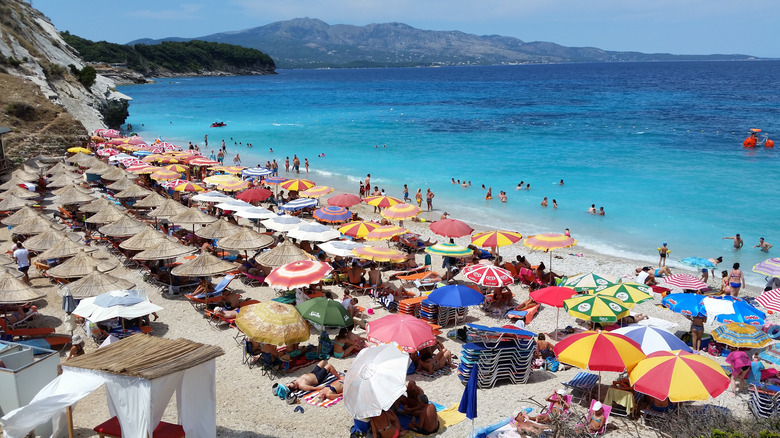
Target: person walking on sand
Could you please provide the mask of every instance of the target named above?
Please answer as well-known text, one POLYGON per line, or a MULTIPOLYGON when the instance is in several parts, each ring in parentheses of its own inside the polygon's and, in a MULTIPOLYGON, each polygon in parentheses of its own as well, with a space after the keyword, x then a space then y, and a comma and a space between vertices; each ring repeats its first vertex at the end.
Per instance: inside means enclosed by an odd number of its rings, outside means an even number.
POLYGON ((418 205, 419 208, 421 208, 422 199, 421 188, 418 188, 416 194, 416 201, 418 205))
POLYGON ((764 252, 768 252, 770 248, 771 250, 772 245, 765 241, 763 237, 761 237, 759 241, 759 244, 754 246, 754 248, 760 248, 760 250, 764 252))
POLYGON ((404 184, 403 193, 403 198, 404 202, 409 201, 410 201, 409 194, 409 190, 407 184, 404 184))
POLYGON ((427 191, 426 196, 427 207, 428 211, 433 211, 432 201, 435 195, 428 187, 427 191))
POLYGON ((370 174, 367 174, 367 175, 364 181, 364 186, 365 194, 367 197, 370 191, 370 174))
POLYGON ((744 275, 740 268, 740 263, 734 263, 732 269, 729 274, 729 284, 732 290, 732 296, 737 297, 739 293, 740 289, 744 284, 744 275))
POLYGON ((743 247, 744 243, 741 237, 740 238, 740 234, 736 234, 735 236, 729 237, 725 237, 721 238, 724 240, 728 239, 732 239, 733 241, 733 245, 734 249, 738 251, 743 247))
POLYGON ((664 241, 662 247, 658 248, 659 256, 659 262, 658 267, 667 266, 665 265, 667 256, 669 252, 666 241, 665 243, 664 241))

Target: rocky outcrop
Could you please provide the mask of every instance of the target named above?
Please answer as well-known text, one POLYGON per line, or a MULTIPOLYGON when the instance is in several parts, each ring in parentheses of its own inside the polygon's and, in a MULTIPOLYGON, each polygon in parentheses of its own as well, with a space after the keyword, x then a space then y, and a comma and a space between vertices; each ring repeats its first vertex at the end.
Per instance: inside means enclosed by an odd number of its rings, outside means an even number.
POLYGON ((130 101, 129 97, 116 91, 114 82, 98 73, 93 83, 86 86, 75 77, 70 66, 80 70, 86 66, 76 52, 63 41, 57 30, 47 18, 29 4, 20 0, 1 0, 0 10, 0 125, 12 128, 14 132, 3 137, 7 157, 21 157, 30 151, 36 152, 44 148, 49 152, 62 152, 65 148, 87 141, 89 131, 106 127, 100 111, 110 100, 130 101))

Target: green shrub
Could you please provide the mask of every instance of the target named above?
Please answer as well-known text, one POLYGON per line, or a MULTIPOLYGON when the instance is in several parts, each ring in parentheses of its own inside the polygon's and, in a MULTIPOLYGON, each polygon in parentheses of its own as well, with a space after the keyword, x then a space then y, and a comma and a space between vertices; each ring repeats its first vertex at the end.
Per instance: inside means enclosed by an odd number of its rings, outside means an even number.
POLYGON ((128 109, 129 105, 129 101, 119 100, 110 100, 107 104, 102 107, 100 111, 107 126, 111 128, 118 129, 125 121, 129 115, 128 109))
POLYGON ((36 116, 36 112, 34 107, 26 103, 22 102, 16 102, 10 103, 6 106, 6 113, 9 115, 25 121, 34 120, 36 116))
POLYGON ((93 67, 88 65, 80 70, 74 65, 70 63, 69 67, 70 71, 77 80, 88 89, 93 85, 96 79, 97 73, 93 67))

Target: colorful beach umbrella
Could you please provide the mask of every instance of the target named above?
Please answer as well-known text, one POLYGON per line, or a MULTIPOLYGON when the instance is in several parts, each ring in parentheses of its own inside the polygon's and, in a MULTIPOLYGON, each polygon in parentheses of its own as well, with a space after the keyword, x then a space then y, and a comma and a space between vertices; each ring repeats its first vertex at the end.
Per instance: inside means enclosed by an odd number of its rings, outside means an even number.
POLYGON ((729 296, 724 296, 719 299, 731 302, 733 306, 734 312, 733 314, 720 314, 715 317, 715 321, 725 323, 730 323, 734 322, 743 323, 758 327, 762 327, 765 323, 766 318, 766 314, 748 303, 741 298, 729 296))
POLYGON ((586 294, 580 294, 564 301, 564 307, 570 315, 587 321, 600 322, 615 322, 629 314, 629 308, 620 300, 616 298, 605 296, 586 294))
POLYGON ((775 257, 766 260, 755 265, 752 270, 757 273, 770 277, 780 277, 780 257, 775 257))
POLYGON ((554 347, 554 351, 560 362, 568 364, 584 369, 595 371, 605 371, 622 372, 632 370, 645 356, 637 342, 625 336, 611 332, 599 331, 587 331, 573 334, 557 343, 554 347))
POLYGON ((388 196, 370 196, 363 199, 364 202, 375 207, 386 208, 394 205, 404 203, 400 199, 388 196))
POLYGON ((686 343, 669 331, 654 327, 637 325, 632 325, 611 331, 614 333, 623 335, 633 340, 639 344, 643 352, 648 355, 658 351, 664 351, 683 350, 692 354, 692 349, 686 343))
POLYGON ((317 185, 312 181, 304 179, 290 179, 280 184, 280 187, 287 190, 300 192, 301 191, 307 190, 317 185))
POLYGON ((447 218, 448 219, 442 219, 431 223, 429 227, 432 232, 441 236, 455 238, 470 235, 474 230, 466 223, 460 220, 447 218))
POLYGON ((748 324, 740 323, 728 323, 728 324, 720 326, 711 332, 713 339, 717 342, 722 343, 737 348, 761 348, 771 343, 772 339, 768 337, 765 333, 758 328, 748 324))
POLYGON ((509 245, 517 242, 522 239, 522 234, 516 232, 506 231, 491 231, 489 232, 483 232, 472 236, 471 241, 474 245, 482 247, 496 248, 509 245))
POLYGON ((249 338, 258 342, 281 346, 306 341, 310 338, 309 325, 294 306, 273 301, 268 301, 262 303, 244 306, 235 321, 236 326, 249 338))
POLYGON ((605 288, 595 293, 597 295, 615 297, 622 301, 627 307, 632 308, 634 305, 654 299, 651 294, 652 290, 650 287, 637 283, 627 282, 605 288))
POLYGON ((382 248, 367 246, 364 247, 356 248, 351 251, 353 255, 359 258, 379 262, 401 262, 405 260, 406 256, 403 252, 389 248, 382 248))
POLYGON ((429 324, 411 315, 399 314, 391 314, 367 323, 367 331, 366 336, 369 341, 377 343, 384 343, 395 342, 406 352, 411 353, 435 344, 435 339, 432 328, 429 324))
POLYGON ((317 221, 328 223, 340 223, 349 221, 354 214, 345 208, 326 205, 313 212, 313 216, 317 221))
POLYGON ((301 192, 300 192, 299 196, 307 198, 318 198, 334 191, 335 189, 331 187, 325 186, 316 186, 301 192))
POLYGON ((528 236, 524 241, 525 246, 535 250, 548 251, 550 255, 549 268, 552 269, 552 253, 554 249, 567 248, 577 244, 576 240, 563 234, 555 233, 544 233, 528 236))
POLYGON ((222 170, 227 173, 237 175, 237 174, 241 174, 246 167, 238 166, 224 166, 222 170))
POLYGON ((503 268, 492 265, 475 264, 467 266, 463 269, 462 273, 468 280, 480 285, 488 287, 501 287, 510 285, 514 283, 514 278, 510 272, 503 268))
POLYGON ((470 287, 456 284, 439 287, 428 295, 427 300, 444 307, 460 308, 483 304, 485 298, 482 293, 470 287))
POLYGON ((279 185, 289 180, 285 177, 281 177, 277 176, 275 177, 270 177, 265 179, 264 181, 266 184, 275 185, 279 185))
POLYGON ((564 280, 561 284, 561 286, 571 288, 578 292, 584 292, 597 291, 616 284, 620 284, 620 280, 616 277, 594 274, 590 273, 588 274, 582 274, 566 278, 564 280))
POLYGON ((279 207, 280 209, 288 211, 294 211, 301 210, 307 208, 312 208, 316 206, 318 202, 314 199, 306 198, 297 198, 279 207))
POLYGON ((686 316, 706 316, 706 310, 703 302, 704 296, 696 294, 678 293, 674 294, 669 294, 662 299, 662 305, 676 313, 680 313, 686 316))
POLYGON ((76 154, 79 153, 88 154, 92 154, 92 150, 81 147, 72 147, 67 149, 67 152, 76 154))
POLYGON ((380 226, 369 232, 365 237, 368 240, 388 240, 396 236, 410 232, 405 228, 393 225, 389 225, 387 226, 380 226))
POLYGON ((707 288, 707 284, 703 282, 696 277, 688 274, 674 274, 663 278, 667 285, 678 287, 685 290, 699 290, 707 288))
POLYGON ((762 359, 777 365, 780 365, 780 346, 777 343, 770 345, 767 349, 760 353, 761 360, 762 359))
POLYGON ((205 190, 205 188, 197 184, 190 182, 184 182, 173 187, 173 190, 181 192, 200 192, 205 190))
POLYGON ((681 260, 680 259, 680 263, 684 265, 689 266, 696 268, 715 269, 715 264, 709 260, 704 258, 696 257, 688 257, 681 260))
POLYGON ((188 169, 188 167, 180 164, 169 164, 165 166, 162 167, 165 169, 172 171, 174 171, 181 174, 182 173, 186 172, 188 169))
POLYGON ((254 168, 248 168, 243 170, 242 175, 247 178, 256 177, 260 177, 272 174, 273 172, 269 169, 262 167, 256 167, 254 168))
POLYGON ((368 233, 373 230, 381 226, 380 224, 372 221, 355 221, 343 225, 338 229, 343 235, 359 239, 365 238, 368 233))
POLYGON ((214 164, 218 164, 218 162, 209 159, 204 157, 199 156, 195 156, 187 159, 182 159, 188 164, 192 166, 209 166, 214 164))
POLYGON ((249 186, 249 182, 244 180, 236 180, 234 181, 230 181, 221 183, 217 185, 217 189, 228 192, 233 192, 243 190, 249 186))
POLYGON ((535 302, 556 307, 556 329, 554 333, 554 337, 557 341, 558 336, 559 318, 560 308, 563 308, 565 300, 569 299, 576 295, 576 292, 572 289, 567 287, 549 286, 550 287, 541 288, 534 291, 530 292, 529 296, 535 302))
POLYGON ((236 199, 238 199, 247 202, 260 202, 270 198, 273 196, 273 192, 267 189, 260 187, 255 187, 244 191, 236 195, 236 199))
POLYGON ((767 309, 771 311, 775 311, 780 312, 780 288, 762 292, 756 299, 756 301, 767 309))
POLYGON ((323 297, 317 297, 298 304, 296 308, 307 321, 326 327, 347 327, 354 324, 353 319, 344 307, 341 302, 323 297))
POLYGON ((710 397, 716 397, 728 389, 730 380, 719 364, 706 356, 678 350, 679 351, 658 351, 649 355, 635 366, 629 374, 629 380, 633 388, 637 391, 660 400, 668 399, 672 402, 679 402, 699 400, 706 400, 710 397))
POLYGON ((473 251, 471 249, 453 243, 446 242, 442 243, 437 243, 425 248, 425 252, 429 254, 458 258, 465 257, 469 257, 473 255, 473 251))
POLYGON ((162 169, 154 172, 150 176, 151 178, 159 181, 177 179, 181 177, 180 173, 175 171, 162 169))
POLYGON ((362 198, 356 195, 349 193, 342 193, 332 197, 327 200, 327 204, 340 207, 348 208, 358 204, 362 202, 362 198))
POLYGON ((104 148, 96 150, 96 154, 104 157, 108 157, 116 155, 117 155, 121 152, 119 150, 112 148, 104 148))
POLYGON ((276 289, 291 290, 297 288, 305 287, 318 282, 332 271, 332 267, 328 263, 310 260, 303 260, 290 263, 276 268, 272 270, 265 280, 271 287, 276 289))
POLYGON ((417 216, 422 211, 418 206, 402 203, 393 205, 381 211, 381 216, 387 219, 392 220, 404 220, 412 218, 417 216))

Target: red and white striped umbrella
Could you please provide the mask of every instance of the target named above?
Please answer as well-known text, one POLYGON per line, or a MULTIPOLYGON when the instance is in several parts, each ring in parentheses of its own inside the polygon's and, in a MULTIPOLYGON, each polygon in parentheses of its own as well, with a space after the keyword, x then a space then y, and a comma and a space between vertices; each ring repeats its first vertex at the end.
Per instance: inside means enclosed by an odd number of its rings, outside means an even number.
POLYGON ((513 284, 514 280, 511 273, 507 270, 493 265, 485 265, 478 264, 474 265, 470 265, 464 268, 463 271, 464 276, 469 280, 480 285, 491 287, 496 287, 507 286, 513 284))
POLYGON ((694 276, 687 274, 674 274, 664 278, 665 283, 669 285, 678 287, 682 289, 691 290, 698 290, 703 289, 709 286, 694 276))
POLYGON ((176 179, 172 180, 164 181, 159 182, 160 185, 168 189, 173 188, 179 185, 188 183, 190 181, 183 179, 176 179))
POLYGON ((102 137, 107 138, 116 138, 121 136, 120 132, 116 130, 112 129, 106 129, 108 130, 104 130, 101 134, 102 137))
POLYGON ((176 151, 181 150, 181 147, 167 142, 163 142, 153 145, 161 148, 165 151, 169 151, 176 150, 176 151))
POLYGON ((105 148, 101 149, 98 149, 96 153, 101 156, 108 157, 116 155, 117 155, 121 152, 119 150, 112 148, 105 148))
POLYGON ((303 260, 290 263, 273 269, 270 274, 266 277, 266 281, 272 288, 289 290, 301 287, 305 287, 318 282, 332 271, 332 267, 328 263, 310 260, 303 260))
POLYGON ((780 312, 780 288, 776 288, 768 291, 762 292, 756 299, 762 306, 769 310, 774 311, 780 312))
POLYGON ((136 165, 142 165, 146 166, 148 164, 143 161, 137 158, 124 158, 119 160, 119 161, 123 166, 128 167, 136 165))
POLYGON ((143 139, 142 137, 136 136, 131 136, 127 141, 128 144, 137 145, 146 145, 146 143, 143 139))

